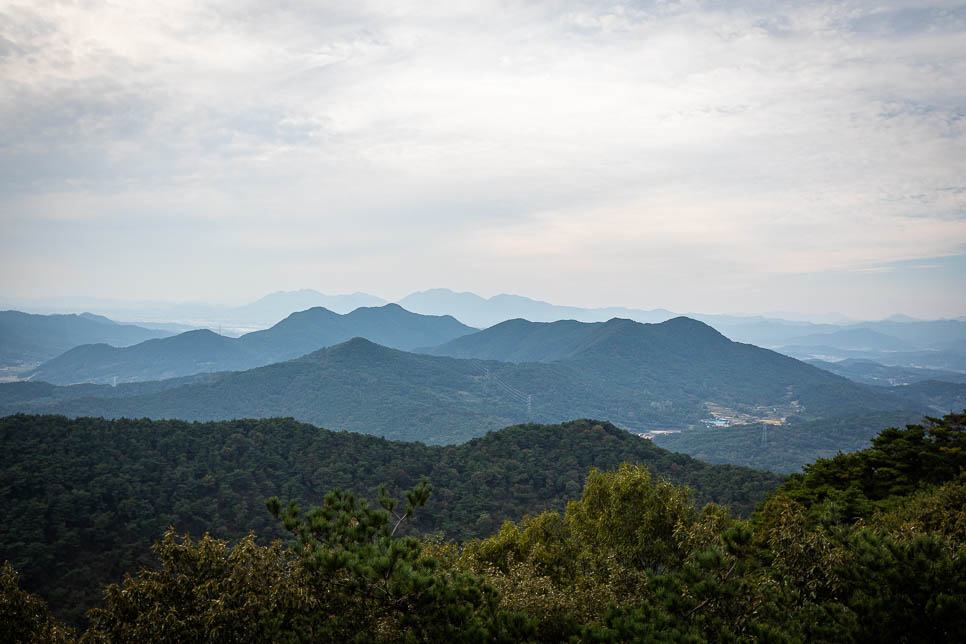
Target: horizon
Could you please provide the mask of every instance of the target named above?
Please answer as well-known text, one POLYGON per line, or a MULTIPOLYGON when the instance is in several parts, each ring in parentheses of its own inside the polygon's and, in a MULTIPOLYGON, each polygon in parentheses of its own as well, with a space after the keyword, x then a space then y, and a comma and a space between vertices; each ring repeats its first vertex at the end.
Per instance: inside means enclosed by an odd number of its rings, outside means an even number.
MULTIPOLYGON (((367 296, 383 299, 382 304, 362 305, 354 308, 380 307, 392 304, 400 304, 406 297, 437 291, 444 291, 457 295, 469 295, 488 301, 500 296, 514 297, 552 306, 587 310, 622 309, 645 312, 664 311, 675 316, 703 316, 714 317, 759 318, 844 326, 855 324, 879 322, 907 318, 911 322, 952 320, 963 321, 966 316, 934 317, 917 316, 898 311, 878 318, 857 318, 834 310, 811 313, 800 311, 704 311, 696 310, 680 311, 660 306, 645 308, 629 306, 619 303, 601 306, 584 306, 553 301, 516 293, 500 292, 487 296, 471 291, 434 287, 414 291, 395 299, 386 298, 378 294, 362 291, 343 293, 324 292, 313 288, 274 291, 244 300, 207 301, 203 300, 170 300, 132 299, 71 295, 25 298, 10 297, 0 293, 0 307, 21 305, 23 312, 42 314, 86 314, 103 315, 115 321, 138 323, 137 319, 119 319, 117 315, 123 307, 137 312, 137 307, 182 307, 195 306, 210 307, 217 310, 239 308, 255 304, 271 296, 309 293, 327 297, 367 296), (98 312, 98 307, 121 306, 110 314, 98 312), (92 310, 80 310, 89 306, 92 310)), ((160 318, 143 321, 161 322, 160 318)), ((314 305, 308 308, 316 308, 323 305, 314 305)))
POLYGON ((505 292, 581 308, 621 307, 732 315, 787 311, 810 317, 836 312, 854 320, 880 320, 897 314, 930 320, 966 317, 966 89, 966 7, 946 0, 775 3, 745 2, 535 3, 482 0, 456 5, 408 7, 382 1, 319 7, 299 3, 263 10, 248 4, 177 1, 118 5, 96 0, 78 5, 11 6, 0 9, 0 117, 0 294, 11 299, 81 297, 158 302, 250 302, 267 293, 313 286, 323 293, 371 292, 391 302, 438 283, 487 297, 505 292))

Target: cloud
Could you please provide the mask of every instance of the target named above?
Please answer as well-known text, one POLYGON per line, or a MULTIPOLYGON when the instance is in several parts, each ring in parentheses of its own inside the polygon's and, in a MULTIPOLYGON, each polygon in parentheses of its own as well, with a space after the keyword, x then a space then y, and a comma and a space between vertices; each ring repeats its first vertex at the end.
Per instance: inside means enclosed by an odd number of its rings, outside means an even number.
MULTIPOLYGON (((460 266, 451 271, 492 289, 473 273, 489 259, 529 270, 537 291, 578 270, 607 276, 590 258, 606 257, 623 271, 681 270, 705 281, 753 282, 759 276, 871 270, 888 262, 953 255, 966 234, 966 89, 966 9, 953 2, 545 2, 475 2, 409 6, 386 2, 322 3, 291 1, 266 5, 254 2, 58 3, 11 5, 0 13, 0 222, 9 229, 37 231, 30 252, 43 252, 43 222, 138 220, 173 247, 205 221, 227 226, 213 252, 224 263, 240 262, 232 253, 339 257, 348 276, 353 256, 373 261, 376 250, 408 267, 387 276, 385 289, 428 288, 440 252, 460 266)), ((142 244, 133 232, 113 237, 117 243, 142 244)), ((695 282, 695 295, 713 287, 695 282)))

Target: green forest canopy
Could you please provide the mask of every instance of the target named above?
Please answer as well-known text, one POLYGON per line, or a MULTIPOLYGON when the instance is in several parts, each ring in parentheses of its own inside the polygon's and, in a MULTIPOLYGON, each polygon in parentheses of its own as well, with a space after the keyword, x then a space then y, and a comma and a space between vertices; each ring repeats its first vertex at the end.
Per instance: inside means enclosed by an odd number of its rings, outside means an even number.
MULTIPOLYGON (((725 507, 713 503, 697 508, 688 489, 651 473, 647 468, 624 463, 615 471, 590 470, 580 496, 562 511, 548 511, 503 525, 494 536, 456 544, 399 535, 395 528, 433 502, 429 482, 420 481, 399 504, 381 488, 373 506, 342 490, 330 491, 317 506, 302 512, 297 504, 270 499, 266 506, 288 535, 288 544, 258 545, 251 535, 233 543, 206 536, 193 540, 169 530, 155 548, 160 564, 106 589, 104 607, 93 610, 84 641, 344 641, 615 642, 628 641, 919 642, 960 641, 966 630, 966 412, 882 432, 866 450, 819 461, 789 479, 747 520, 733 518, 725 507)), ((77 633, 49 617, 38 600, 18 588, 15 571, 7 565, 0 574, 2 635, 13 641, 72 641, 77 633)))
POLYGON ((783 480, 776 475, 735 466, 711 466, 684 455, 671 453, 609 424, 581 419, 560 425, 524 425, 509 427, 460 445, 434 446, 385 440, 366 435, 329 431, 289 419, 243 420, 211 423, 18 415, 0 419, 0 507, 4 508, 0 531, 0 561, 10 559, 30 590, 43 594, 56 614, 81 624, 84 612, 99 601, 102 586, 151 561, 150 545, 168 527, 195 535, 206 533, 237 540, 253 530, 263 539, 281 538, 283 531, 264 509, 264 499, 275 495, 315 505, 333 488, 350 489, 374 502, 380 483, 406 490, 428 475, 435 487, 432 503, 407 526, 409 533, 461 540, 491 535, 506 519, 518 520, 528 513, 564 508, 566 501, 579 496, 583 478, 591 467, 609 470, 624 462, 638 463, 694 489, 698 501, 727 504, 744 516, 783 480))

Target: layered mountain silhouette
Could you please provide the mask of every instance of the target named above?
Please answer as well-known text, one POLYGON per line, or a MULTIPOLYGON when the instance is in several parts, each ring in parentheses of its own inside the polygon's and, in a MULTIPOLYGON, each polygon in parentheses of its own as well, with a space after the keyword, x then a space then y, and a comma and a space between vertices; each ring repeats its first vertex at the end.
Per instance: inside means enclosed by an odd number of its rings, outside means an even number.
POLYGON ((588 322, 605 321, 614 317, 621 317, 649 323, 667 320, 676 314, 664 309, 644 310, 621 307, 587 308, 557 305, 519 295, 501 294, 486 299, 471 292, 456 292, 442 287, 413 293, 398 302, 409 310, 430 314, 449 313, 474 326, 488 327, 510 319, 521 318, 531 321, 547 322, 565 319, 572 319, 588 322))
POLYGON ((858 328, 846 329, 829 333, 820 333, 794 337, 785 341, 786 344, 794 346, 820 346, 833 347, 839 349, 849 349, 873 351, 907 351, 915 349, 915 345, 893 336, 863 327, 858 328))
POLYGON ((442 343, 475 330, 448 316, 429 316, 412 313, 395 304, 379 307, 359 308, 343 316, 320 306, 292 314, 269 329, 249 333, 237 338, 229 338, 203 329, 121 348, 102 344, 78 346, 43 364, 31 374, 31 378, 56 384, 129 382, 179 377, 201 372, 236 371, 292 359, 324 347, 340 343, 357 336, 394 348, 411 349, 418 346, 442 343))
POLYGON ((296 291, 280 291, 269 294, 251 303, 230 309, 222 314, 226 319, 233 319, 256 324, 270 325, 286 317, 292 313, 318 307, 322 307, 338 313, 348 313, 361 307, 381 307, 387 303, 381 298, 361 292, 341 295, 332 295, 324 294, 312 289, 301 289, 296 291))
POLYGON ((931 380, 959 383, 966 383, 966 373, 922 368, 887 366, 871 360, 853 359, 848 359, 835 362, 830 362, 819 360, 807 360, 806 362, 812 365, 861 383, 880 386, 891 386, 904 385, 931 380))
POLYGON ((132 345, 149 339, 170 336, 168 332, 131 325, 119 324, 105 317, 88 313, 63 315, 39 315, 10 310, 0 312, 0 365, 36 362, 48 360, 75 346, 90 343, 106 343, 118 346, 132 345))
MULTIPOLYGON (((939 370, 966 372, 966 323, 950 320, 906 322, 878 322, 844 329, 827 325, 821 333, 801 334, 802 328, 815 328, 819 325, 768 320, 751 323, 746 321, 741 324, 742 332, 736 335, 764 336, 770 343, 764 344, 786 355, 802 360, 833 357, 838 360, 849 358, 872 360, 886 365, 924 367, 939 370), (782 344, 791 340, 802 341, 801 345, 782 344)), ((547 323, 536 323, 516 318, 436 347, 422 349, 429 354, 504 360, 518 362, 559 360, 578 349, 581 342, 603 331, 603 323, 585 323, 569 320, 547 323)), ((729 338, 736 339, 732 331, 739 329, 730 318, 722 317, 723 323, 705 322, 729 338)))
POLYGON ((471 357, 459 358, 409 353, 357 338, 302 357, 241 372, 217 373, 177 381, 110 386, 52 387, 32 394, 22 387, 7 395, 8 385, 0 386, 0 414, 22 412, 115 417, 128 416, 196 420, 288 416, 318 425, 435 444, 458 442, 508 424, 527 421, 550 422, 582 417, 605 418, 632 430, 693 424, 708 416, 707 402, 746 411, 763 408, 808 419, 900 407, 899 399, 888 392, 856 383, 769 350, 730 341, 707 325, 685 317, 658 324, 643 324, 621 319, 583 326, 512 322, 470 336, 484 339, 504 338, 488 344, 494 356, 498 344, 503 355, 538 355, 537 346, 545 346, 544 361, 516 363, 471 357))

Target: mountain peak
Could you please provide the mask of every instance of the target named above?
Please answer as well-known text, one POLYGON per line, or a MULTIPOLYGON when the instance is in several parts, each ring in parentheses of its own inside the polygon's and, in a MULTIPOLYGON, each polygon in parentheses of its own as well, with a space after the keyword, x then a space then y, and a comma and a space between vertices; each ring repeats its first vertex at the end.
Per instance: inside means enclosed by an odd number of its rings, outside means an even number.
POLYGON ((357 336, 345 341, 319 350, 307 355, 302 359, 339 358, 351 361, 396 353, 397 351, 374 342, 362 337, 357 336))
POLYGON ((702 332, 711 335, 725 337, 710 325, 695 319, 685 316, 678 316, 664 322, 658 324, 658 326, 664 326, 675 329, 684 329, 693 332, 702 332))
POLYGON ((206 328, 189 331, 164 339, 149 340, 148 342, 158 343, 163 341, 169 346, 174 346, 179 345, 184 346, 188 345, 195 346, 217 342, 224 342, 233 343, 234 339, 223 336, 209 329, 206 328))
POLYGON ((301 311, 297 311, 290 314, 283 320, 278 323, 279 325, 289 321, 297 321, 295 320, 310 321, 320 319, 327 319, 335 317, 340 317, 340 314, 334 312, 322 306, 315 306, 301 311))

